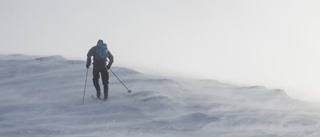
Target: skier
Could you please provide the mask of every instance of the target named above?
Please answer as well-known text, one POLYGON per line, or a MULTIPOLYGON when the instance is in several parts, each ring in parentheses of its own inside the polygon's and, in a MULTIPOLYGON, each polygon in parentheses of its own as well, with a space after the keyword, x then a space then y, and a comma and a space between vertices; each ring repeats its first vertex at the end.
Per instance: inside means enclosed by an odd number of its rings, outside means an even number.
POLYGON ((108 69, 110 69, 112 64, 114 60, 114 58, 110 51, 108 50, 107 45, 107 44, 102 41, 104 40, 98 40, 97 45, 91 48, 88 52, 87 57, 87 61, 86 68, 89 69, 91 63, 91 59, 93 55, 93 83, 97 92, 97 98, 101 99, 100 98, 101 94, 100 90, 101 91, 99 83, 100 74, 101 74, 103 86, 104 88, 104 100, 107 100, 108 96, 108 92, 109 76, 108 69), (107 63, 107 62, 109 58, 109 63, 107 63))

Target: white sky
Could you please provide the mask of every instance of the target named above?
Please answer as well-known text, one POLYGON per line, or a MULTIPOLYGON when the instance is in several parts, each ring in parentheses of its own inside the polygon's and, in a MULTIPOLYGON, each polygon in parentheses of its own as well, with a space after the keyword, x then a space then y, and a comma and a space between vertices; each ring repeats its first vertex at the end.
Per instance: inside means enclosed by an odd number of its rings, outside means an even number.
POLYGON ((159 74, 213 79, 228 83, 248 86, 261 85, 270 88, 282 88, 291 96, 298 99, 320 102, 320 88, 319 84, 320 78, 320 1, 316 0, 0 0, 0 53, 5 54, 19 53, 30 55, 61 55, 71 59, 78 59, 85 60, 87 51, 96 44, 98 38, 106 41, 110 50, 115 55, 115 65, 136 69, 140 71, 159 74))

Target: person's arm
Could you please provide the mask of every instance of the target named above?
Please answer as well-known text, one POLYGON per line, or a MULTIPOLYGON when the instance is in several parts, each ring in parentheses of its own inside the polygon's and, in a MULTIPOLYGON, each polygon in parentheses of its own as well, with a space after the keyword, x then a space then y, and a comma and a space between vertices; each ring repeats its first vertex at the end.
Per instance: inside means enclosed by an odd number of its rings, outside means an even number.
POLYGON ((93 53, 93 48, 92 48, 88 51, 87 56, 87 60, 86 67, 89 68, 91 64, 91 60, 92 62, 91 57, 93 56, 92 51, 93 53))
POLYGON ((110 53, 112 52, 108 51, 108 56, 109 62, 107 66, 108 69, 110 69, 114 61, 114 56, 110 53))

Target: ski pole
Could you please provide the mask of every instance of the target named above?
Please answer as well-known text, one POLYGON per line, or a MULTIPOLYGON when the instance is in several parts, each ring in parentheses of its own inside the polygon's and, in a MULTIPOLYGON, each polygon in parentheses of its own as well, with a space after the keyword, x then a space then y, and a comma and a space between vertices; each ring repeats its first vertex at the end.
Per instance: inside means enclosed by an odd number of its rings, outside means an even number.
POLYGON ((129 90, 125 85, 118 77, 111 69, 110 70, 115 76, 122 84, 128 91, 129 94, 130 92, 131 94, 132 90, 129 90))
POLYGON ((89 68, 87 68, 86 76, 84 89, 83 98, 83 103, 81 104, 84 104, 85 94, 86 87, 87 81, 88 72, 89 68))

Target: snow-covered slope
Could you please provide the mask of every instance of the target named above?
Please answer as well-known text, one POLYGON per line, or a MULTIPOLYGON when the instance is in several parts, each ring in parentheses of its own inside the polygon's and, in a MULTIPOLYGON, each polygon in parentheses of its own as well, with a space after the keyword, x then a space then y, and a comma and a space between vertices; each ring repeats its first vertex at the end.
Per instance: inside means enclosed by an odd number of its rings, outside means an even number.
POLYGON ((0 55, 0 137, 43 137, 102 137, 106 136, 119 137, 134 137, 138 136, 153 137, 184 137, 189 136, 212 137, 320 137, 319 126, 320 114, 318 110, 303 103, 288 97, 283 90, 272 90, 257 86, 243 87, 221 83, 210 80, 190 80, 171 78, 144 74, 127 68, 117 67, 111 68, 118 76, 133 92, 129 94, 119 81, 110 72, 110 86, 109 99, 106 103, 90 97, 96 93, 92 83, 91 68, 89 72, 85 100, 85 104, 82 104, 82 100, 86 74, 85 61, 68 60, 60 56, 38 57, 33 57, 21 55, 0 55))

